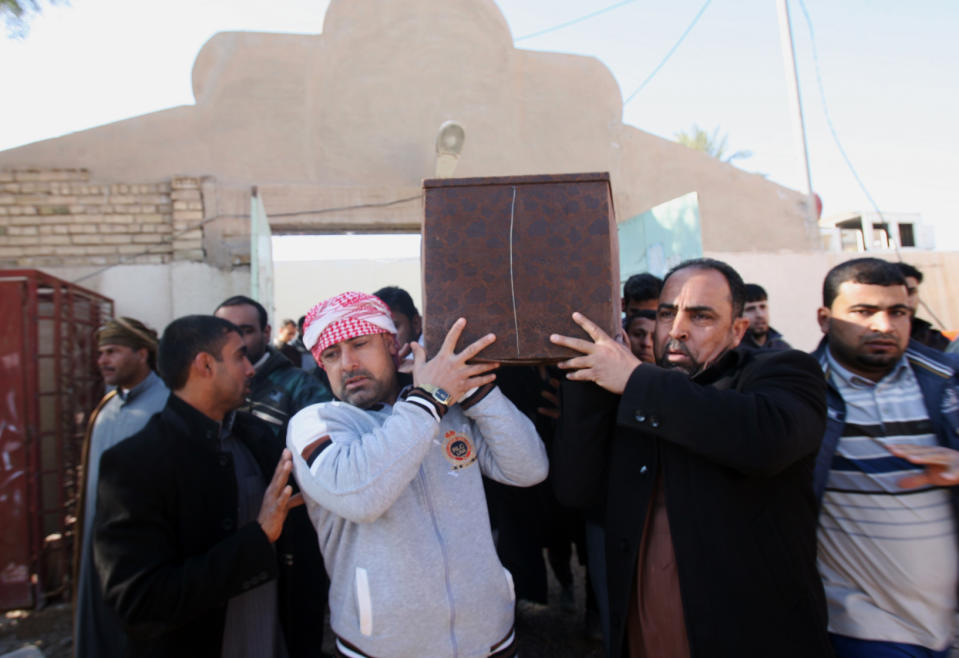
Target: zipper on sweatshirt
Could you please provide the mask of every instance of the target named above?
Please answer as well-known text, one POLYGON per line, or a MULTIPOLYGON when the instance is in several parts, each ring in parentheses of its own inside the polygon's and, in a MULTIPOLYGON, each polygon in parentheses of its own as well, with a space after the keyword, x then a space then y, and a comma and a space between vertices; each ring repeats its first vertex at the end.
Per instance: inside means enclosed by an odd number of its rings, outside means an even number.
POLYGON ((431 521, 442 554, 444 577, 450 615, 450 623, 449 630, 451 643, 453 651, 453 658, 458 656, 458 647, 455 635, 455 610, 450 577, 449 558, 446 545, 442 534, 439 528, 437 516, 434 507, 429 483, 424 471, 425 466, 421 465, 418 475, 423 485, 427 507, 429 511, 431 521))

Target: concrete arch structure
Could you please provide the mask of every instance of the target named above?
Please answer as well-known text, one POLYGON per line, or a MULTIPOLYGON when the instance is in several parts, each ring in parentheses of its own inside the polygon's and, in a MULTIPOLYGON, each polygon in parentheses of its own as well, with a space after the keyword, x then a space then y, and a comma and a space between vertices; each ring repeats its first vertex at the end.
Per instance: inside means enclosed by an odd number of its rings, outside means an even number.
MULTIPOLYGON (((232 209, 250 186, 260 185, 269 214, 376 203, 416 195, 421 179, 432 175, 436 131, 443 120, 456 119, 466 127, 466 144, 455 175, 470 176, 607 171, 611 173, 618 216, 623 220, 691 190, 700 193, 704 248, 725 251, 816 248, 803 218, 803 195, 622 123, 622 95, 610 71, 595 58, 515 49, 506 21, 492 0, 409 0, 398 4, 376 0, 332 0, 320 35, 301 35, 231 32, 215 34, 202 48, 193 66, 194 105, 173 108, 1 152, 0 168, 63 167, 89 169, 94 182, 157 181, 176 175, 207 177, 221 186, 219 199, 232 209)), ((348 212, 276 222, 280 232, 360 228, 415 229, 421 220, 418 203, 378 211, 348 212)))

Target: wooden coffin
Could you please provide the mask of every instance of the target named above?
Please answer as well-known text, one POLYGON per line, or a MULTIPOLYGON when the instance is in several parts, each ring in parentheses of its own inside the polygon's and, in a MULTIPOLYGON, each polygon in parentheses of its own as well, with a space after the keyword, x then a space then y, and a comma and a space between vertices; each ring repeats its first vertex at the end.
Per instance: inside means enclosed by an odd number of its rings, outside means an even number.
POLYGON ((490 331, 498 338, 477 360, 516 364, 553 363, 575 355, 572 351, 554 345, 547 340, 551 333, 588 337, 571 319, 572 311, 580 311, 613 336, 620 330, 620 305, 617 234, 608 173, 452 179, 424 180, 425 212, 422 246, 425 346, 430 357, 438 351, 450 326, 461 315, 469 322, 457 346, 459 350, 490 331))

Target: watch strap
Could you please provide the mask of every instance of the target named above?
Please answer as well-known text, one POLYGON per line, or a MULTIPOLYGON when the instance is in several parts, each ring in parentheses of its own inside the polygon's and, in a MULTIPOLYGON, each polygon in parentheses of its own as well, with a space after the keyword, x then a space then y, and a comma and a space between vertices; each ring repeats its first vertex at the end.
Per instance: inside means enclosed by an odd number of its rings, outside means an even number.
POLYGON ((448 410, 447 406, 440 403, 427 391, 420 387, 411 387, 406 389, 402 395, 402 399, 413 404, 428 413, 438 422, 439 422, 448 410))
POLYGON ((451 406, 453 402, 452 395, 442 388, 426 384, 423 384, 418 386, 434 398, 438 403, 447 407, 451 406))

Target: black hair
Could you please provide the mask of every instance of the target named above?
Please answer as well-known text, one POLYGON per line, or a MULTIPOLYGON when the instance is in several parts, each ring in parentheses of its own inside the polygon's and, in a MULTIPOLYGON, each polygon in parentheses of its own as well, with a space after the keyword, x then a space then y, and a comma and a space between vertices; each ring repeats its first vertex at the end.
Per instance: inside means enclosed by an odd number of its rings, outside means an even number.
POLYGON ((629 327, 632 321, 637 318, 642 318, 655 321, 657 317, 657 312, 649 309, 640 309, 632 312, 623 319, 623 329, 628 330, 629 327))
POLYGON ((903 262, 898 262, 896 264, 904 278, 907 277, 911 277, 916 279, 918 283, 922 283, 923 279, 923 275, 921 271, 913 265, 903 262))
POLYGON ((257 311, 259 316, 260 326, 261 331, 265 329, 268 323, 268 318, 266 309, 257 301, 249 297, 242 295, 236 295, 225 300, 213 311, 215 312, 224 307, 247 305, 254 307, 257 311))
POLYGON ((719 272, 726 280, 729 288, 732 308, 732 316, 736 318, 742 316, 745 300, 745 284, 737 271, 725 262, 709 258, 699 258, 683 261, 671 269, 664 278, 664 285, 673 274, 682 270, 690 268, 712 270, 719 272))
POLYGON ((409 293, 403 289, 395 286, 385 286, 372 294, 379 298, 389 307, 392 312, 399 312, 411 319, 415 318, 419 313, 409 293))
POLYGON ((768 296, 767 293, 763 287, 754 283, 746 283, 744 286, 745 302, 748 303, 768 300, 768 296))
POLYGON ((835 266, 827 273, 823 285, 823 306, 830 309, 838 294, 839 288, 843 282, 852 282, 862 284, 883 286, 906 285, 905 278, 897 264, 880 259, 867 257, 850 260, 835 266))
POLYGON ((650 300, 658 300, 663 284, 663 280, 650 273, 640 273, 629 277, 626 281, 623 288, 623 296, 626 304, 632 301, 639 302, 650 300))
POLYGON ((298 331, 301 336, 303 335, 304 326, 306 317, 304 314, 303 316, 299 317, 296 323, 298 331))
POLYGON ((159 374, 170 390, 175 391, 182 389, 187 382, 191 365, 197 354, 202 352, 210 354, 219 362, 222 357, 221 353, 229 333, 234 332, 239 333, 238 327, 227 320, 210 315, 189 315, 174 320, 165 329, 159 343, 157 360, 159 374))

